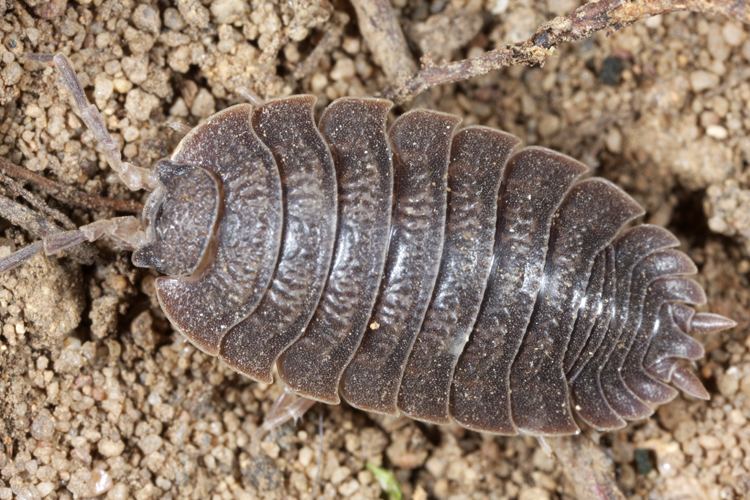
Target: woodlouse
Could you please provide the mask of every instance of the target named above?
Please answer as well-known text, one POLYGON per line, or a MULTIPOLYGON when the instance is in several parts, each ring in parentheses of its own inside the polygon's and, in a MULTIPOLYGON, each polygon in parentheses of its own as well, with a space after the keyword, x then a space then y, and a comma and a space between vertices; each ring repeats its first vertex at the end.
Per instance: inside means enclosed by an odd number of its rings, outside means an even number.
POLYGON ((304 397, 336 405, 342 398, 357 408, 438 423, 455 422, 470 429, 502 434, 563 435, 579 432, 578 421, 599 430, 611 430, 647 416, 681 391, 701 399, 708 396, 690 364, 703 356, 703 347, 688 334, 726 329, 735 323, 712 313, 696 313, 691 306, 705 303, 704 290, 687 276, 697 271, 672 234, 651 224, 632 225, 644 210, 622 190, 603 178, 585 178, 589 168, 567 156, 539 147, 520 148, 516 136, 477 125, 458 130, 459 117, 421 109, 403 114, 387 129, 390 101, 368 98, 342 98, 329 105, 315 124, 313 96, 299 95, 254 105, 240 104, 215 114, 186 135, 170 158, 159 162, 152 173, 122 162, 95 109, 87 101, 65 58, 54 58, 75 98, 83 118, 106 149, 107 158, 131 189, 152 188, 143 215, 146 233, 132 217, 107 220, 45 238, 0 261, 0 269, 9 269, 42 250, 48 254, 106 235, 118 237, 134 246, 133 263, 168 275, 155 280, 158 299, 171 324, 199 348, 255 380, 271 383, 273 367, 290 390, 304 397))

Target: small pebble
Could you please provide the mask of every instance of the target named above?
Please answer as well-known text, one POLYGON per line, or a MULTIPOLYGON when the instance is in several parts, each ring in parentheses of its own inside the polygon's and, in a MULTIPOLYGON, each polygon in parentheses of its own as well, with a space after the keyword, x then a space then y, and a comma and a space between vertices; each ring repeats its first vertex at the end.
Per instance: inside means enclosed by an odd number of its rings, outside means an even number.
POLYGON ((151 434, 139 440, 138 445, 141 450, 145 455, 149 455, 156 452, 161 447, 162 443, 162 439, 159 435, 151 434))
POLYGON ((578 5, 577 0, 547 0, 547 8, 549 12, 555 15, 563 15, 568 14, 574 10, 578 5))
POLYGON ((124 448, 124 443, 120 440, 103 439, 98 442, 97 447, 98 452, 105 457, 109 458, 119 456, 123 452, 124 448))
POLYGON ((727 44, 734 47, 741 45, 743 41, 746 37, 742 25, 734 22, 727 22, 722 29, 722 33, 723 37, 727 44))
POLYGON ((748 40, 743 43, 742 48, 742 53, 743 57, 746 61, 750 62, 750 40, 748 40))
POLYGON ((129 91, 126 98, 125 107, 126 111, 135 119, 141 121, 149 120, 151 112, 159 106, 159 99, 155 96, 136 88, 129 91))
POLYGON ((328 84, 328 80, 326 75, 322 73, 315 73, 311 79, 311 89, 315 92, 323 92, 326 88, 328 84))
POLYGON ((330 73, 331 78, 334 80, 345 80, 349 79, 353 77, 355 73, 355 69, 353 61, 347 58, 338 60, 333 68, 330 73))
POLYGON ((214 96, 209 91, 202 87, 198 92, 194 99, 190 109, 191 113, 195 116, 201 118, 207 117, 214 113, 216 109, 214 96))
POLYGON ((359 488, 359 484, 357 480, 351 479, 353 480, 348 481, 339 487, 338 491, 340 495, 341 494, 343 498, 349 498, 355 493, 356 493, 359 488))
POLYGON ((185 22, 178 10, 174 8, 170 7, 164 10, 164 24, 167 28, 171 30, 178 31, 182 30, 185 26, 185 22))
POLYGON ((133 88, 133 84, 128 79, 124 78, 115 78, 113 81, 113 85, 116 92, 120 94, 125 94, 129 92, 133 88))
POLYGON ((730 367, 717 378, 717 385, 721 394, 728 398, 732 398, 738 391, 741 377, 741 373, 735 366, 730 367))
POLYGON ((519 500, 547 500, 551 498, 548 491, 542 488, 536 487, 521 490, 519 497, 518 496, 519 500))
POLYGON ((55 487, 54 483, 48 482, 42 482, 36 485, 36 487, 38 492, 41 497, 45 497, 54 491, 55 487))
POLYGON ((651 29, 655 29, 660 27, 662 26, 663 16, 661 15, 655 15, 657 16, 652 16, 646 19, 644 23, 647 27, 651 29))
POLYGON ((146 81, 148 74, 148 59, 144 56, 135 56, 133 57, 126 57, 122 59, 122 68, 125 74, 133 84, 138 85, 146 81))
POLYGON ((695 92, 701 92, 716 87, 719 83, 719 77, 715 74, 701 69, 690 74, 690 80, 692 88, 695 92))
POLYGON ((706 128, 706 134, 713 138, 720 140, 726 139, 728 136, 727 130, 723 127, 719 125, 712 125, 706 128))
POLYGON ((113 94, 114 88, 112 80, 104 73, 100 73, 95 77, 94 84, 94 92, 93 96, 96 103, 97 107, 102 108, 113 94))
POLYGON ((338 467, 333 473, 330 480, 332 484, 337 485, 341 483, 351 475, 351 471, 346 467, 338 467))
POLYGON ((159 16, 159 11, 150 5, 140 4, 135 9, 132 16, 133 24, 138 28, 156 35, 160 32, 161 24, 161 20, 159 16))
POLYGON ((3 68, 0 72, 0 77, 2 77, 3 82, 6 86, 10 86, 15 85, 19 82, 23 74, 23 70, 18 63, 14 61, 9 64, 3 68))
POLYGON ((32 422, 31 427, 31 434, 33 438, 42 441, 50 441, 54 435, 55 429, 55 421, 49 411, 45 410, 41 410, 36 416, 32 422))
POLYGON ((490 12, 494 15, 499 15, 504 13, 507 11, 510 1, 511 0, 495 0, 491 3, 490 12))
POLYGON ((707 450, 714 450, 721 449, 722 445, 721 441, 717 438, 713 436, 709 435, 703 435, 698 437, 698 441, 701 447, 707 450))
POLYGON ((542 116, 539 125, 539 132, 541 136, 547 138, 552 136, 559 131, 561 123, 560 119, 556 115, 550 114, 546 114, 542 116))
POLYGON ((199 0, 177 0, 177 7, 182 17, 188 24, 200 29, 204 29, 208 27, 210 20, 209 11, 201 4, 199 0))
POLYGON ((360 49, 360 42, 358 38, 350 37, 346 37, 343 42, 342 47, 347 53, 351 55, 355 55, 359 53, 360 49))
POLYGON ((613 153, 617 154, 621 153, 622 149, 622 135, 618 128, 612 128, 607 134, 605 141, 608 150, 613 153))
POLYGON ((228 24, 244 18, 246 15, 246 10, 247 6, 245 1, 241 0, 216 0, 211 3, 210 10, 217 23, 228 24))
POLYGON ((138 139, 140 135, 139 131, 136 127, 130 126, 123 129, 123 139, 127 142, 133 142, 138 139))
POLYGON ((107 494, 107 500, 126 500, 129 498, 129 494, 128 489, 126 485, 121 483, 116 483, 112 488, 107 494))
POLYGON ((313 461, 314 457, 314 453, 312 449, 308 447, 303 447, 299 453, 298 459, 300 464, 304 467, 309 466, 313 461))

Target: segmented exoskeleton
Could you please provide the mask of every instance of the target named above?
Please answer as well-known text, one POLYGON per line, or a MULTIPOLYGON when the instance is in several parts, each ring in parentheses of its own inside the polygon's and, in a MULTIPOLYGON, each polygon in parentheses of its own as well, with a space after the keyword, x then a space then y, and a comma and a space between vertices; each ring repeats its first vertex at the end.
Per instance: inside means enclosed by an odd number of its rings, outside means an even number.
MULTIPOLYGON (((505 434, 559 435, 577 433, 580 422, 602 431, 646 417, 681 391, 703 399, 708 395, 690 365, 703 356, 703 347, 688 334, 726 329, 734 322, 710 313, 695 313, 691 306, 705 303, 702 287, 687 277, 697 270, 670 232, 650 224, 632 225, 644 210, 610 181, 586 177, 588 167, 568 157, 540 147, 520 148, 516 136, 484 127, 459 128, 459 117, 425 110, 407 112, 386 128, 389 100, 343 97, 327 106, 316 126, 313 96, 293 96, 257 105, 241 104, 217 113, 186 135, 170 158, 159 162, 145 186, 155 187, 144 210, 145 238, 135 241, 134 264, 168 275, 155 280, 158 299, 171 324, 199 348, 255 380, 271 383, 274 367, 287 387, 298 395, 336 405, 341 398, 357 408, 438 423, 455 422, 470 429, 505 434)), ((76 242, 118 232, 119 225, 94 225, 45 242, 48 253, 76 242)), ((25 248, 5 262, 16 265, 31 253, 25 248)))

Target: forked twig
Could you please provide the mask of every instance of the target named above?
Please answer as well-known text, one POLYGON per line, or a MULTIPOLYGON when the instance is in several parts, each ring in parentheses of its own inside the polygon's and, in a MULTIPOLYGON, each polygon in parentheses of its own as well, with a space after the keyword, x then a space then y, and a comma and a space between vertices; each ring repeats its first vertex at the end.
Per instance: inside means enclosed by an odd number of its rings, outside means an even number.
POLYGON ((389 0, 350 0, 356 11, 359 29, 373 55, 374 60, 380 65, 385 75, 397 85, 401 84, 414 74, 417 68, 402 31, 389 0))
POLYGON ((35 209, 44 214, 61 225, 65 229, 74 229, 75 225, 69 217, 57 210, 51 207, 38 196, 25 188, 20 182, 0 171, 0 182, 2 182, 4 188, 8 190, 11 195, 15 197, 21 197, 35 209))
POLYGON ((617 30, 643 19, 657 15, 680 11, 685 11, 723 15, 750 25, 750 9, 745 0, 596 0, 581 6, 568 15, 557 17, 539 27, 533 35, 526 41, 489 51, 477 57, 422 68, 411 78, 385 92, 385 96, 401 104, 432 87, 465 80, 481 76, 498 69, 515 65, 541 65, 559 44, 588 38, 596 32, 604 30, 617 30))
POLYGON ((12 178, 30 182, 49 195, 68 205, 89 209, 105 209, 123 213, 140 213, 143 207, 141 203, 131 200, 112 199, 96 196, 57 182, 30 171, 7 160, 0 157, 0 171, 12 178))
POLYGON ((336 15, 315 47, 311 52, 294 70, 292 76, 292 80, 299 81, 315 72, 319 67, 322 58, 338 46, 341 36, 349 16, 343 15, 336 15))
POLYGON ((575 491, 575 498, 597 500, 624 500, 625 496, 621 493, 616 484, 612 469, 612 461, 596 443, 586 434, 556 438, 548 437, 544 439, 557 459, 575 491))
MULTIPOLYGON (((0 218, 8 220, 11 224, 22 228, 36 238, 43 238, 62 233, 63 230, 51 221, 27 207, 8 198, 0 195, 0 218)), ((7 270, 24 261, 41 250, 41 240, 37 244, 33 244, 18 251, 15 258, 3 258, 0 272, 7 270)), ((96 250, 88 245, 69 250, 70 257, 77 262, 84 264, 90 264, 96 256, 96 250)))

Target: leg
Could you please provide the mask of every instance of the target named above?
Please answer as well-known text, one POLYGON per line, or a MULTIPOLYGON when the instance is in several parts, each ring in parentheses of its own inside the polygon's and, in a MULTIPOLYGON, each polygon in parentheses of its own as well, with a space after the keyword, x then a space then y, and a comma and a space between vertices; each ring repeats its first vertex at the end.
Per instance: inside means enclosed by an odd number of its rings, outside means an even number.
POLYGON ((46 56, 34 56, 38 60, 45 61, 52 60, 61 76, 64 85, 72 95, 79 115, 89 129, 94 135, 102 150, 109 165, 118 175, 123 183, 131 190, 154 189, 156 181, 152 176, 150 171, 123 161, 119 148, 107 130, 102 117, 96 107, 89 102, 77 77, 68 59, 63 54, 58 54, 52 57, 46 56))
POLYGON ((292 419, 296 422, 300 418, 316 403, 316 401, 298 396, 286 390, 277 399, 269 412, 265 417, 264 421, 260 429, 265 433, 279 427, 292 419))
POLYGON ((38 253, 43 250, 43 242, 40 240, 24 247, 9 255, 0 259, 0 273, 3 273, 17 267, 34 256, 38 253))
MULTIPOLYGON (((30 171, 11 162, 4 158, 0 157, 0 175, 16 180, 21 183, 31 183, 46 194, 67 205, 89 209, 106 209, 117 212, 134 213, 141 213, 144 207, 138 202, 133 200, 104 198, 81 191, 72 186, 63 184, 30 171)), ((75 227, 74 223, 71 228, 75 227)))
POLYGON ((236 89, 236 93, 245 100, 253 106, 258 107, 264 104, 265 101, 248 87, 244 86, 241 86, 236 89))
POLYGON ((57 232, 45 236, 39 241, 33 243, 5 257, 0 259, 0 273, 11 270, 41 252, 49 256, 79 245, 85 242, 92 242, 103 237, 108 236, 123 243, 132 249, 141 245, 145 239, 145 235, 141 229, 137 218, 129 216, 97 221, 74 230, 57 232))
POLYGON ((180 135, 181 138, 188 134, 192 129, 190 126, 182 121, 176 120, 171 120, 166 123, 166 126, 173 130, 180 135))
POLYGON ((251 447, 257 449, 261 440, 268 432, 281 426, 290 420, 296 421, 304 415, 306 411, 316 404, 316 401, 298 396, 289 391, 285 390, 277 399, 264 419, 262 424, 251 437, 251 447))
POLYGON ((315 482, 313 488, 314 496, 319 497, 322 493, 321 489, 322 473, 324 462, 324 437, 323 414, 319 412, 318 419, 318 436, 319 440, 316 457, 316 464, 317 468, 315 478, 315 482))

